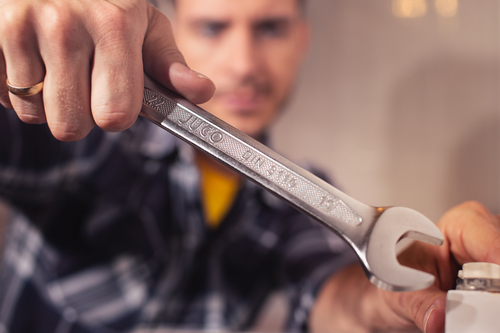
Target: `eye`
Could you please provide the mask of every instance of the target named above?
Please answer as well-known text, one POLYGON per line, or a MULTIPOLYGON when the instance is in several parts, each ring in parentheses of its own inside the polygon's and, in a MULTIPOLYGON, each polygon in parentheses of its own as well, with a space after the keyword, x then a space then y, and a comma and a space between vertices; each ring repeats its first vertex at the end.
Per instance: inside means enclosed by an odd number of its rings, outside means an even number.
POLYGON ((207 22, 203 22, 199 24, 198 28, 199 32, 202 36, 207 37, 213 38, 218 36, 224 31, 228 24, 223 22, 219 22, 209 21, 207 22))
POLYGON ((277 38, 284 37, 288 34, 289 30, 289 22, 285 20, 267 20, 257 24, 256 29, 257 36, 267 38, 277 38))

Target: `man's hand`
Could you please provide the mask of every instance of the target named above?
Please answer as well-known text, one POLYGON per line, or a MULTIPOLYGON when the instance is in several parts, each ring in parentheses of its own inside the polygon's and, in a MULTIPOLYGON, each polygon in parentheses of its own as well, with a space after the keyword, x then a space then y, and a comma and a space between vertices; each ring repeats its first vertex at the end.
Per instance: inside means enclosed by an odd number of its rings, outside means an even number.
POLYGON ((195 103, 206 102, 212 95, 215 88, 211 81, 188 68, 176 46, 168 19, 156 9, 143 0, 0 0, 0 101, 6 108, 14 108, 20 119, 27 123, 40 123, 47 122, 54 136, 60 140, 69 141, 84 138, 95 124, 107 131, 119 131, 127 128, 135 122, 141 108, 144 71, 159 82, 183 95, 195 103), (8 92, 6 84, 7 76, 11 85, 21 87, 32 86, 44 80, 43 93, 27 97, 17 96, 8 92))
POLYGON ((420 291, 400 293, 390 292, 377 288, 370 284, 359 266, 351 267, 336 275, 325 285, 313 310, 310 323, 313 330, 322 332, 343 329, 349 332, 386 331, 416 327, 425 332, 444 332, 446 290, 454 288, 458 271, 465 262, 488 262, 500 264, 500 217, 492 215, 485 207, 475 202, 466 202, 448 211, 437 224, 445 237, 444 245, 438 247, 416 241, 398 257, 401 263, 433 274, 436 278, 434 286, 420 291))

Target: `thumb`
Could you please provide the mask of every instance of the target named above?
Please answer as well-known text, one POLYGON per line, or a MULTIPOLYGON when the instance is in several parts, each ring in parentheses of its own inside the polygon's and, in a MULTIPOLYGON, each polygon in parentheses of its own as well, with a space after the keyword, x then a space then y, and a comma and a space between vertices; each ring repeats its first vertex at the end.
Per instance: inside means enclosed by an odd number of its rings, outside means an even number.
POLYGON ((414 322, 419 329, 426 333, 439 333, 444 332, 445 315, 446 293, 441 290, 438 287, 434 286, 427 289, 413 292, 391 293, 389 302, 392 303, 392 306, 399 315, 414 322))
POLYGON ((169 20, 160 11, 150 5, 148 14, 149 20, 148 27, 144 41, 143 50, 144 69, 147 74, 168 88, 175 91, 194 103, 199 104, 208 101, 212 96, 215 90, 215 86, 212 81, 205 76, 190 69, 186 64, 184 58, 177 47, 172 33, 172 29, 169 20))

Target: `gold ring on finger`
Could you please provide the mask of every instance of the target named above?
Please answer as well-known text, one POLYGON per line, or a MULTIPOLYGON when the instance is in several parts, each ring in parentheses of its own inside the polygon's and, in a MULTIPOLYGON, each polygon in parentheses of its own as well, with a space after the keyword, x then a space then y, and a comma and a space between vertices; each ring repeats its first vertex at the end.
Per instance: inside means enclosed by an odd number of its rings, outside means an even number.
POLYGON ((43 88, 43 81, 39 83, 32 86, 24 87, 19 87, 11 85, 7 77, 6 82, 6 84, 9 91, 11 93, 18 96, 32 96, 37 94, 41 92, 43 88))

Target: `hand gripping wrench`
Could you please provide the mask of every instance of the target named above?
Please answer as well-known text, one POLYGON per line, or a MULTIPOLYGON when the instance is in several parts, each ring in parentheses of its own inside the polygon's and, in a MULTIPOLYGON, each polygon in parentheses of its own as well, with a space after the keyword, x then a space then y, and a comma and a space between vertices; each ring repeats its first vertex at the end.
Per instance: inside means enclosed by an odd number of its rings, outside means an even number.
POLYGON ((141 115, 213 157, 294 206, 340 236, 355 250, 370 281, 378 287, 392 291, 407 291, 425 288, 434 283, 434 276, 399 264, 396 257, 396 243, 401 239, 407 237, 437 245, 443 244, 443 237, 438 228, 428 218, 413 210, 402 207, 372 207, 355 200, 327 183, 284 158, 267 147, 145 76, 145 85, 141 115))

